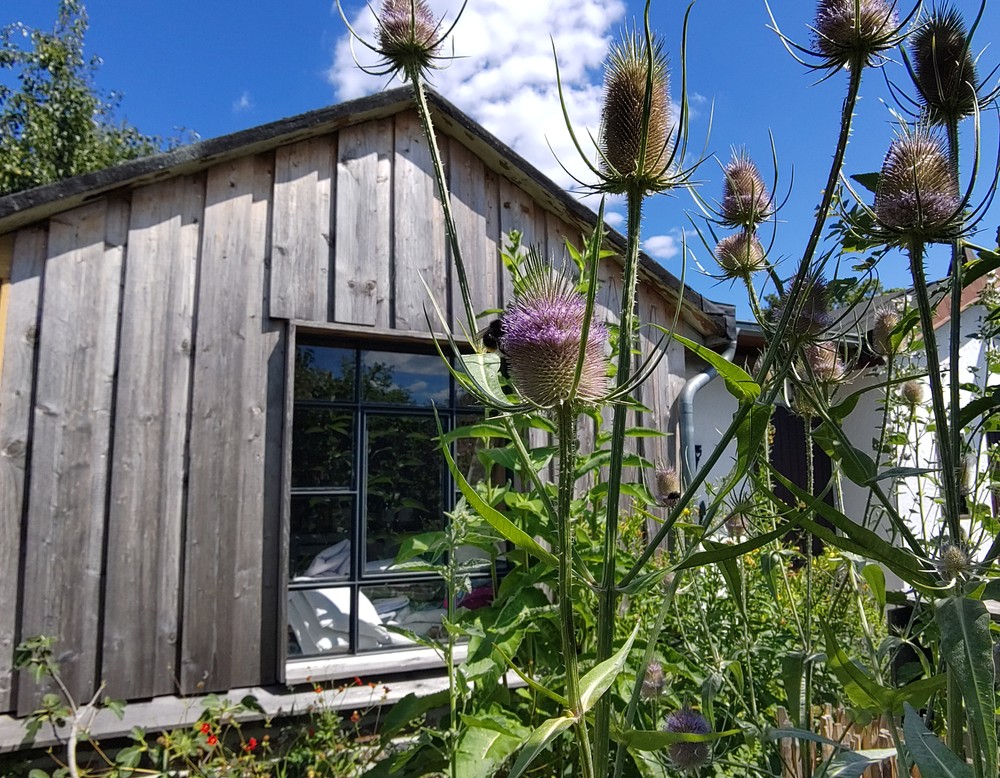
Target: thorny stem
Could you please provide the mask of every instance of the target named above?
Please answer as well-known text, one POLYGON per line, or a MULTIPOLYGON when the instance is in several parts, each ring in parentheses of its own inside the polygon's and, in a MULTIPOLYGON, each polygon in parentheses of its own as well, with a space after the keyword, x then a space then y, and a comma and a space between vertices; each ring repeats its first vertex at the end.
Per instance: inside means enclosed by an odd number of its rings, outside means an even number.
MULTIPOLYGON (((812 732, 812 666, 811 657, 813 652, 812 623, 813 579, 813 536, 811 532, 805 532, 806 581, 806 594, 804 606, 804 619, 805 639, 804 643, 805 659, 803 666, 803 704, 799 726, 804 730, 812 732)), ((803 418, 805 446, 806 474, 806 490, 811 499, 815 495, 815 481, 814 444, 812 436, 813 426, 813 417, 811 413, 806 413, 803 418)), ((809 742, 802 740, 800 748, 803 778, 811 777, 813 770, 812 755, 809 742)))
POLYGON ((577 737, 582 778, 596 778, 586 719, 582 706, 575 632, 575 623, 572 598, 573 568, 572 539, 573 535, 571 506, 575 481, 575 463, 578 443, 577 436, 577 410, 570 404, 563 403, 557 409, 557 430, 559 449, 558 493, 557 498, 558 533, 558 585, 559 615, 563 653, 566 669, 567 695, 571 714, 575 717, 574 727, 577 737))
MULTIPOLYGON (((614 623, 618 599, 616 561, 617 557, 619 504, 628 406, 622 403, 614 405, 605 522, 603 579, 599 591, 598 629, 595 661, 599 663, 609 658, 613 652, 614 623)), ((639 257, 639 241, 643 194, 637 187, 627 192, 627 248, 624 266, 618 343, 617 388, 624 386, 632 375, 633 333, 635 329, 635 295, 639 257)), ((609 759, 611 706, 610 696, 606 695, 595 705, 595 763, 604 771, 609 759)))
POLYGON ((440 197, 440 203, 444 217, 446 234, 452 256, 452 264, 458 275, 458 283, 461 292, 469 336, 476 332, 476 315, 471 298, 464 263, 458 241, 457 232, 451 206, 450 195, 425 93, 420 69, 415 67, 407 71, 407 75, 413 86, 414 98, 417 105, 417 110, 427 141, 440 197))

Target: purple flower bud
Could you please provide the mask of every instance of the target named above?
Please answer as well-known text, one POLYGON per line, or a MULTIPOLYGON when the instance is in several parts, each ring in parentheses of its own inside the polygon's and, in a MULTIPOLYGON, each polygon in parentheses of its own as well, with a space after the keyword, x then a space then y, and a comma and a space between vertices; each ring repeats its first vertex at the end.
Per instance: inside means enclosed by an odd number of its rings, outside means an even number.
POLYGON ((679 499, 681 495, 681 486, 680 477, 674 467, 658 464, 655 470, 656 499, 661 506, 672 507, 679 499))
POLYGON ((743 227, 749 231, 771 216, 771 199, 756 164, 742 151, 734 154, 732 159, 724 168, 725 179, 721 207, 721 216, 724 224, 734 227, 743 227))
POLYGON ((749 279, 752 274, 763 269, 766 265, 764 251, 755 234, 746 231, 742 231, 725 237, 716 246, 715 253, 718 264, 727 278, 739 278, 745 280, 749 279))
POLYGON ((890 230, 925 240, 944 239, 953 233, 959 219, 960 200, 957 181, 951 167, 947 153, 941 141, 924 128, 919 128, 911 132, 907 132, 893 141, 883 162, 874 208, 878 220, 890 230))
POLYGON ((928 18, 911 35, 911 50, 914 61, 915 83, 925 106, 928 120, 934 124, 946 124, 974 114, 977 103, 978 76, 964 23, 958 11, 953 7, 933 8, 928 18))
POLYGON ((888 355, 894 351, 891 336, 893 331, 900 321, 899 313, 894 308, 887 306, 882 306, 875 311, 874 323, 872 335, 872 346, 874 351, 881 355, 888 355))
POLYGON ((813 378, 822 383, 830 383, 835 382, 843 378, 846 371, 845 365, 839 357, 839 351, 835 343, 828 342, 819 342, 805 345, 802 352, 813 378))
MULTIPOLYGON (((708 763, 710 756, 710 745, 706 742, 678 742, 670 745, 668 751, 671 760, 677 768, 683 771, 694 770, 708 763)), ((711 733, 711 727, 706 719, 699 713, 686 706, 667 716, 664 727, 666 732, 705 735, 711 733)))
POLYGON ((831 67, 840 67, 854 63, 871 64, 877 54, 895 46, 899 24, 894 2, 883 0, 819 0, 814 27, 815 43, 818 54, 824 58, 831 67))
POLYGON ((541 407, 548 407, 564 401, 591 403, 598 401, 607 392, 607 354, 608 334, 605 325, 592 319, 588 333, 582 333, 586 307, 584 297, 577 293, 571 281, 546 266, 531 271, 502 320, 502 336, 500 344, 508 363, 512 382, 522 397, 541 407), (581 342, 584 338, 586 343, 582 372, 575 396, 571 396, 581 342))
POLYGON ((644 699, 653 699, 659 697, 662 693, 665 687, 665 678, 662 665, 655 661, 651 661, 647 666, 644 678, 642 682, 641 697, 644 699))

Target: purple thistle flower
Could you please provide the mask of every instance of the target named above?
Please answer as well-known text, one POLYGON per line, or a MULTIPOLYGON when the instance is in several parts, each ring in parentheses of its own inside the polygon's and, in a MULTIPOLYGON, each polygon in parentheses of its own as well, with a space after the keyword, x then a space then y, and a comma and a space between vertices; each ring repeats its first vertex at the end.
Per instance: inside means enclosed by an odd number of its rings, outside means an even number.
POLYGON ((658 463, 654 472, 656 491, 656 498, 660 506, 673 507, 681 496, 681 484, 679 476, 675 468, 658 463))
POLYGON ((893 47, 897 43, 899 22, 893 3, 886 0, 819 0, 814 24, 815 42, 818 55, 824 58, 830 67, 843 67, 859 61, 863 64, 873 64, 878 53, 893 47))
POLYGON ((843 378, 846 371, 845 365, 839 357, 839 352, 837 346, 830 342, 808 343, 803 349, 804 357, 815 380, 822 383, 830 383, 835 382, 843 378))
POLYGON ((959 211, 961 203, 957 182, 942 141, 924 128, 918 128, 912 132, 906 132, 892 142, 883 163, 874 205, 875 214, 884 227, 896 233, 925 240, 946 239, 952 236, 961 222, 959 211))
POLYGON ((606 355, 608 335, 605 325, 591 319, 589 333, 582 333, 586 308, 585 299, 576 291, 572 282, 536 260, 528 268, 513 303, 503 315, 500 346, 507 358, 512 382, 522 397, 541 407, 549 407, 561 402, 595 403, 606 393, 608 360, 606 355), (575 394, 571 397, 581 342, 585 336, 586 344, 581 377, 575 394))
POLYGON ((771 216, 771 202, 769 194, 756 165, 744 151, 737 152, 723 170, 725 179, 721 207, 722 222, 728 226, 745 228, 751 230, 771 216))
MULTIPOLYGON (((670 745, 668 751, 671 760, 677 768, 683 771, 694 770, 708 763, 710 756, 710 747, 708 742, 678 742, 670 745)), ((664 727, 666 732, 706 735, 712 731, 709 723, 702 714, 686 706, 667 716, 664 727)))

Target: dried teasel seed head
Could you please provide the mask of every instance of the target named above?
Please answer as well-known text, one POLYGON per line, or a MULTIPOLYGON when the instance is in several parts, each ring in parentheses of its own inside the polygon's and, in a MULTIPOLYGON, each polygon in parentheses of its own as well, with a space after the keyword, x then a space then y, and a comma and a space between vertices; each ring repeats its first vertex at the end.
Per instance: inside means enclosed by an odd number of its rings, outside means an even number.
POLYGON ((725 179, 720 213, 722 222, 730 227, 743 227, 748 230, 752 230, 772 214, 772 203, 767 189, 756 165, 744 151, 736 153, 723 170, 725 179))
POLYGON ((671 124, 667 60, 660 41, 654 39, 652 43, 652 70, 650 104, 644 151, 643 146, 643 131, 649 52, 646 42, 636 31, 624 34, 622 41, 613 45, 609 54, 604 79, 604 98, 600 131, 600 145, 604 172, 611 189, 621 191, 630 183, 637 183, 644 188, 656 188, 656 182, 664 176, 670 154, 668 148, 671 124))
POLYGON ((916 379, 912 379, 903 383, 900 388, 900 393, 902 397, 910 406, 914 407, 922 403, 925 397, 925 391, 923 383, 916 379))
POLYGON ((978 74, 964 23, 958 11, 953 7, 933 8, 926 20, 917 27, 910 37, 916 86, 925 107, 928 120, 933 124, 947 124, 975 114, 977 106, 978 74))
POLYGON ((607 359, 608 333, 603 324, 592 318, 588 333, 583 332, 586 304, 571 280, 542 263, 536 254, 530 258, 523 283, 515 291, 515 300, 503 316, 500 346, 506 357, 512 382, 522 397, 541 407, 549 407, 564 401, 592 403, 603 397, 607 390, 607 359), (582 339, 586 341, 583 366, 576 394, 572 393, 579 353, 582 339))
POLYGON ((918 128, 895 139, 890 146, 882 166, 874 207, 876 217, 886 228, 903 235, 929 241, 946 239, 953 236, 959 226, 961 201, 957 182, 943 143, 925 128, 918 128))
POLYGON ((879 53, 893 47, 897 41, 899 22, 894 3, 887 0, 820 0, 817 6, 814 28, 816 52, 826 60, 828 67, 842 67, 858 63, 862 65, 872 64, 879 53))
POLYGON ((641 697, 648 700, 657 698, 663 693, 666 684, 665 677, 662 666, 659 662, 651 661, 648 665, 642 682, 641 697))
POLYGON ((941 549, 937 564, 938 571, 945 580, 953 580, 967 574, 972 569, 972 563, 967 551, 959 545, 953 544, 947 544, 941 549))
POLYGON ((755 273, 765 268, 766 264, 764 251, 755 234, 746 231, 742 231, 725 237, 717 245, 715 251, 716 259, 725 277, 730 278, 748 279, 755 273))
POLYGON ((426 0, 383 0, 378 18, 377 29, 378 44, 381 53, 394 69, 407 72, 413 69, 424 70, 431 66, 439 44, 436 40, 437 24, 426 0))
POLYGON ((677 470, 671 466, 658 463, 654 471, 656 492, 655 496, 660 506, 671 507, 681 498, 681 482, 677 470))
POLYGON ((893 352, 894 350, 891 338, 892 333, 900 321, 900 316, 897 310, 888 306, 882 306, 875 311, 874 322, 872 334, 872 347, 875 352, 884 356, 893 352))
MULTIPOLYGON (((669 745, 668 754, 675 767, 683 771, 693 771, 707 764, 711 755, 710 744, 706 742, 680 742, 669 745)), ((712 731, 709 723, 702 714, 686 706, 668 715, 663 728, 666 732, 706 735, 712 731)))

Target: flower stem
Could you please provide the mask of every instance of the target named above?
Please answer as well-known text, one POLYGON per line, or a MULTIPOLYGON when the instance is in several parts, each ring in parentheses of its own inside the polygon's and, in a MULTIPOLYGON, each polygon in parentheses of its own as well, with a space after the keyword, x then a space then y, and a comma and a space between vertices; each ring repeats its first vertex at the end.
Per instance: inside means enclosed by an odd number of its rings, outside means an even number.
POLYGON ((557 505, 558 527, 558 595, 559 617, 563 653, 566 669, 567 698, 569 702, 570 711, 576 719, 574 726, 580 758, 580 775, 584 778, 595 778, 593 756, 589 740, 586 717, 582 709, 576 641, 572 591, 573 579, 573 562, 572 545, 573 533, 571 507, 575 480, 575 462, 578 443, 577 434, 577 411, 572 405, 563 403, 557 409, 557 430, 559 449, 559 463, 557 505))

